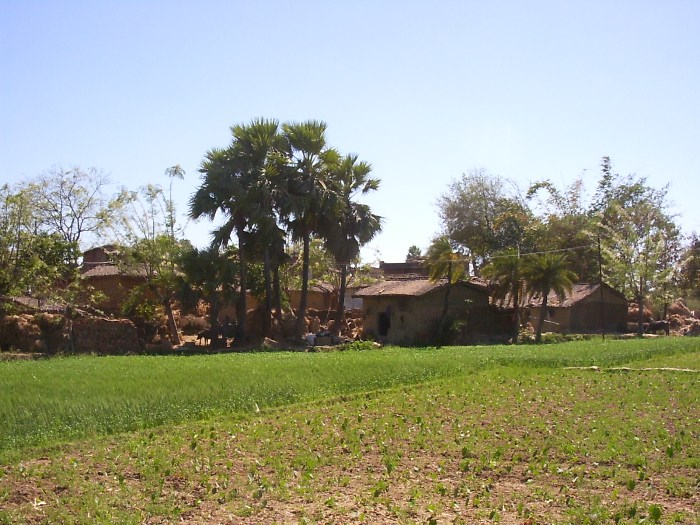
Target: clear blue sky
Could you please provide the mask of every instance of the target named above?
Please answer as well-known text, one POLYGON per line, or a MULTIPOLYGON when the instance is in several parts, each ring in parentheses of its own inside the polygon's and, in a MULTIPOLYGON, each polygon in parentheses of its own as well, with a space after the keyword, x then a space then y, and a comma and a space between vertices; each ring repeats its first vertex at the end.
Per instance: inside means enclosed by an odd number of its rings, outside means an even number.
MULTIPOLYGON (((109 174, 114 183, 133 189, 148 182, 168 184, 164 169, 178 163, 187 171, 186 180, 176 183, 180 211, 186 213, 188 199, 199 184, 198 168, 207 149, 228 145, 231 125, 262 117, 290 120, 322 119, 328 123, 330 144, 371 163, 383 185, 368 202, 385 220, 383 232, 363 254, 367 260, 401 261, 412 243, 425 249, 440 227, 435 203, 453 178, 479 167, 517 182, 524 189, 533 181, 550 179, 560 187, 583 175, 591 192, 598 177, 601 156, 610 155, 616 172, 644 175, 655 188, 670 184, 670 198, 684 233, 700 232, 700 4, 697 0, 475 1, 190 1, 63 1, 0 0, 0 182, 14 182, 38 175, 53 165, 95 167, 109 174)), ((206 245, 211 223, 191 224, 187 234, 195 244, 206 245)))

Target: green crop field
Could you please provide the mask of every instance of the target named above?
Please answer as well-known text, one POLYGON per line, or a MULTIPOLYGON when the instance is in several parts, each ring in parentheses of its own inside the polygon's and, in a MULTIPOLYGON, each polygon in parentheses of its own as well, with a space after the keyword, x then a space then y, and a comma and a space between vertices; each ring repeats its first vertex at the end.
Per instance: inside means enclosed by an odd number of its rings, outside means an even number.
POLYGON ((511 523, 515 524, 700 523, 700 339, 663 337, 649 340, 599 340, 540 346, 449 347, 422 349, 393 348, 322 353, 265 353, 178 357, 87 357, 0 363, 0 523, 511 523))

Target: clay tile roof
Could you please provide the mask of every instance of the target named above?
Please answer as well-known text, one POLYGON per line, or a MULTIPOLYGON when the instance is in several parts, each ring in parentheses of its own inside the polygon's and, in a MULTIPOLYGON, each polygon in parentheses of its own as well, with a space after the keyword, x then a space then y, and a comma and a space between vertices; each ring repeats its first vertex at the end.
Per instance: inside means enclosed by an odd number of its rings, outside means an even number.
POLYGON ((335 289, 333 285, 325 282, 316 282, 318 283, 309 284, 309 291, 314 291, 322 293, 332 293, 335 289))
POLYGON ((65 306, 57 302, 26 296, 18 296, 16 297, 6 297, 4 298, 15 304, 34 310, 50 313, 61 313, 65 308, 65 306))
POLYGON ((102 263, 100 264, 92 264, 90 268, 87 269, 82 273, 81 278, 86 279, 99 277, 120 276, 145 277, 146 273, 145 269, 135 269, 127 271, 112 263, 102 263))
MULTIPOLYGON (((354 297, 401 296, 421 296, 446 285, 447 280, 443 279, 434 282, 427 279, 399 279, 397 280, 387 280, 369 286, 357 291, 353 296, 354 297)), ((475 282, 469 281, 460 281, 457 285, 473 287, 486 292, 486 288, 475 282)))
MULTIPOLYGON (((554 292, 550 292, 547 299, 548 306, 555 307, 569 307, 590 296, 599 290, 599 283, 580 283, 574 285, 570 294, 567 294, 561 302, 554 292)), ((534 295, 528 303, 532 306, 541 306, 542 302, 542 297, 538 295, 534 295)), ((603 285, 614 293, 616 293, 622 297, 622 294, 611 288, 606 284, 603 285)))

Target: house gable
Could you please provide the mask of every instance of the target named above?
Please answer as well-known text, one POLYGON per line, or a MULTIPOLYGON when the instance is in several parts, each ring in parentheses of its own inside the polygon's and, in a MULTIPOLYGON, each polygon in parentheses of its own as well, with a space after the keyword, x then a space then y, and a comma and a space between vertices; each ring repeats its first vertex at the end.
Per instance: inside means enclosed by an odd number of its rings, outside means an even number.
MULTIPOLYGON (((383 281, 358 291, 352 296, 363 299, 363 323, 365 335, 390 344, 411 345, 430 343, 442 316, 447 281, 432 282, 426 279, 407 280, 383 281)), ((450 287, 448 315, 453 319, 465 321, 473 333, 485 330, 489 313, 489 296, 485 287, 469 282, 459 282, 450 287)))
MULTIPOLYGON (((545 330, 561 332, 592 333, 603 331, 624 331, 626 324, 628 302, 625 296, 605 283, 599 284, 580 283, 573 286, 571 293, 561 300, 552 292, 548 297, 548 307, 545 330)), ((542 298, 537 296, 532 298, 528 305, 530 321, 534 324, 539 321, 542 298)))

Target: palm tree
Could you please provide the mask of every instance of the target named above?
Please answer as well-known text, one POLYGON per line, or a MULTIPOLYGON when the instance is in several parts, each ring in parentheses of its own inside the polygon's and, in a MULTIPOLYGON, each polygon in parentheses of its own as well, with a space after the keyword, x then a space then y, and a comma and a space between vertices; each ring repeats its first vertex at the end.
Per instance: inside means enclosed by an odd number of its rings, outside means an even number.
POLYGON ((265 310, 263 331, 265 335, 270 335, 272 306, 273 300, 272 266, 280 260, 276 255, 281 246, 283 251, 285 232, 278 227, 279 215, 277 210, 278 188, 281 183, 280 176, 281 160, 288 158, 288 143, 280 132, 278 121, 259 119, 246 126, 237 125, 233 129, 233 134, 237 144, 238 156, 247 166, 250 177, 250 185, 248 189, 248 195, 251 205, 248 228, 249 232, 249 240, 257 242, 263 263, 265 288, 265 310))
POLYGON ((530 298, 536 295, 540 295, 542 299, 540 317, 536 331, 536 343, 541 342, 542 331, 547 313, 548 296, 553 291, 558 299, 562 300, 570 293, 574 283, 577 279, 577 275, 569 269, 569 264, 565 254, 547 253, 543 254, 531 254, 525 258, 523 268, 523 276, 525 280, 525 289, 530 298))
POLYGON ((203 176, 202 184, 190 201, 190 216, 196 219, 204 215, 212 219, 220 212, 228 219, 213 234, 212 245, 227 245, 234 231, 238 238, 240 296, 237 310, 239 339, 244 339, 246 334, 247 245, 256 228, 265 229, 270 221, 274 221, 273 198, 266 175, 267 168, 272 164, 278 153, 286 144, 279 135, 279 123, 275 120, 257 119, 246 125, 236 125, 231 128, 233 140, 227 149, 213 149, 207 153, 200 169, 203 176))
POLYGON ((506 250, 499 253, 495 254, 488 264, 482 268, 482 276, 497 282, 493 293, 494 299, 499 300, 503 303, 509 299, 513 301, 513 310, 514 308, 512 334, 513 342, 517 342, 519 331, 519 309, 524 290, 524 286, 521 274, 521 262, 519 251, 513 250, 506 250))
POLYGON ((339 333, 344 317, 344 304, 347 282, 348 265, 359 256, 361 246, 372 240, 381 229, 381 218, 371 212, 369 206, 357 202, 354 196, 377 190, 380 183, 379 179, 369 177, 371 170, 371 165, 365 162, 357 162, 357 155, 347 155, 332 174, 334 182, 340 195, 343 206, 336 216, 327 216, 322 227, 326 248, 331 252, 340 270, 340 286, 338 302, 336 309, 336 321, 334 331, 339 333))
POLYGON ((233 145, 226 149, 212 149, 206 155, 199 172, 203 174, 202 184, 190 200, 190 216, 195 219, 205 216, 212 220, 220 212, 227 217, 225 222, 213 232, 211 246, 227 246, 234 231, 238 238, 239 274, 239 295, 237 307, 237 339, 244 340, 246 333, 246 290, 247 286, 245 241, 248 222, 250 204, 246 190, 245 170, 233 151, 233 145))
POLYGON ((339 155, 335 150, 327 148, 325 135, 326 123, 319 121, 312 120, 301 123, 283 124, 283 131, 289 145, 290 156, 286 167, 287 181, 286 190, 278 202, 281 214, 289 228, 294 239, 303 241, 302 283, 301 296, 295 327, 296 335, 301 339, 304 334, 304 325, 308 296, 310 243, 312 235, 319 232, 322 218, 328 215, 334 216, 342 206, 339 196, 331 185, 330 174, 339 162, 339 155))
POLYGON ((455 249, 447 236, 443 235, 438 237, 433 240, 426 253, 426 259, 430 280, 436 282, 442 279, 446 279, 446 285, 443 306, 439 328, 438 337, 443 338, 446 334, 449 305, 449 298, 452 285, 460 280, 466 272, 466 268, 463 255, 455 249))

